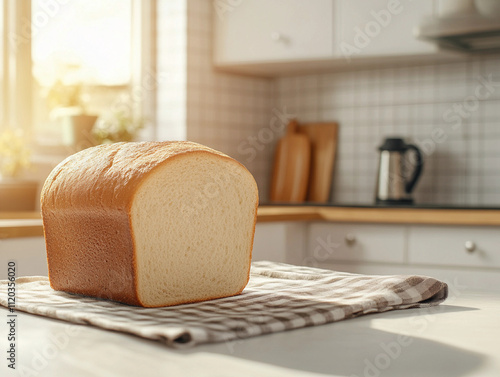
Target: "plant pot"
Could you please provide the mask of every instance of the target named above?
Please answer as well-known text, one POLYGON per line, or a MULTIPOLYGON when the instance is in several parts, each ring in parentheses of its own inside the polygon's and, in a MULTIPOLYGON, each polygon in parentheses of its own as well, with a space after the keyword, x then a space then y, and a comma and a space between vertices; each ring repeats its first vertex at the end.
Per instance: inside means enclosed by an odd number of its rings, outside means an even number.
POLYGON ((0 181, 0 212, 34 211, 35 212, 38 189, 38 182, 11 178, 2 178, 0 181))
POLYGON ((94 146, 96 144, 92 132, 95 123, 98 117, 93 115, 70 115, 62 117, 63 145, 69 146, 78 151, 94 146))

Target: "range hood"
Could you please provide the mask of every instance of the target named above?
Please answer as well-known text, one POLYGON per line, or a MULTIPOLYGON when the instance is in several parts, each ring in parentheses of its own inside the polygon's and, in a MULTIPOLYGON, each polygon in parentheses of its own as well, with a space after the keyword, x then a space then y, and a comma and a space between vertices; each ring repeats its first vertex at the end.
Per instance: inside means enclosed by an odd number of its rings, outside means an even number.
POLYGON ((418 39, 430 41, 437 43, 441 48, 446 49, 458 50, 471 53, 500 52, 500 18, 491 18, 472 13, 472 14, 441 18, 431 18, 426 20, 414 29, 414 34, 418 39))

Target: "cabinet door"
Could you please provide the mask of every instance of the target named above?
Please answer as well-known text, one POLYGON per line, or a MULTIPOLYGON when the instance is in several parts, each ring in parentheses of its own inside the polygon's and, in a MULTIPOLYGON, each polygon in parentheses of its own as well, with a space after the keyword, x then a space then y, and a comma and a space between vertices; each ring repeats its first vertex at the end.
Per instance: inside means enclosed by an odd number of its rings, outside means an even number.
POLYGON ((266 224, 256 224, 252 256, 252 261, 259 261, 264 260, 284 263, 286 260, 286 224, 282 223, 270 223, 266 224))
POLYGON ((335 0, 334 23, 336 37, 334 42, 336 55, 347 58, 406 55, 432 53, 437 51, 437 47, 430 43, 417 40, 413 34, 413 29, 421 22, 422 18, 433 15, 433 0, 420 0, 416 1, 406 0, 399 1, 395 0, 335 0))
POLYGON ((433 226, 411 226, 409 233, 409 259, 410 263, 430 265, 453 266, 480 267, 500 267, 500 229, 496 227, 463 227, 433 226))
POLYGON ((26 238, 16 238, 0 240, 0 280, 7 278, 7 263, 13 260, 16 264, 16 276, 31 276, 35 275, 47 276, 48 274, 45 246, 45 242, 43 237, 30 237, 26 238))
POLYGON ((305 249, 307 225, 301 222, 274 222, 272 223, 258 223, 256 226, 252 256, 252 261, 266 260, 270 261, 294 264, 300 265, 305 263, 305 249))
POLYGON ((393 262, 400 263, 404 262, 406 253, 406 227, 394 225, 343 224, 321 223, 316 223, 310 225, 310 231, 308 241, 308 256, 313 259, 312 262, 320 263, 330 261, 382 262, 393 262))
POLYGON ((215 63, 222 64, 226 63, 264 62, 286 60, 317 59, 332 56, 333 42, 332 24, 333 18, 333 0, 246 0, 244 1, 222 2, 226 5, 222 8, 214 1, 215 53, 215 63))

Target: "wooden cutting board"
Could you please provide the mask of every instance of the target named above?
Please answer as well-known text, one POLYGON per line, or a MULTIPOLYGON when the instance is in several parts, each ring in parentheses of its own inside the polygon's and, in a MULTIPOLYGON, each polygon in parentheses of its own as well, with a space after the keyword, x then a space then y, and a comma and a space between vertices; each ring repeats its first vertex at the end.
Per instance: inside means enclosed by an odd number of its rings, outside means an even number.
POLYGON ((304 202, 306 198, 309 178, 311 147, 309 139, 305 134, 297 132, 298 124, 296 121, 291 121, 288 127, 286 135, 277 143, 274 164, 272 180, 271 185, 270 200, 274 202, 288 202, 297 203, 304 202))
POLYGON ((308 136, 311 144, 311 168, 310 172, 307 199, 309 201, 323 203, 328 202, 330 196, 334 165, 338 139, 338 123, 332 122, 330 123, 319 123, 301 124, 298 128, 298 132, 308 136))

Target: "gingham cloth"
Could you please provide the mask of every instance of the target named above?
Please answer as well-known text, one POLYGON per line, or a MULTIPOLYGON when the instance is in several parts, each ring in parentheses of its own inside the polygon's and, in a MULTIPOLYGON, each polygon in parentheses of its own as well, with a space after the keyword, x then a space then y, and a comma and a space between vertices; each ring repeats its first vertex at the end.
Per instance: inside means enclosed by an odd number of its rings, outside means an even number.
MULTIPOLYGON (((143 308, 55 291, 50 288, 47 277, 22 277, 17 279, 17 310, 76 323, 92 325, 100 328, 128 333, 158 341, 172 347, 181 347, 241 339, 271 333, 334 322, 370 313, 383 312, 395 309, 420 308, 439 304, 446 299, 448 291, 446 284, 430 277, 416 276, 368 276, 269 262, 253 262, 249 283, 241 295, 221 299, 163 308, 143 308)), ((0 304, 7 307, 7 281, 0 281, 0 304)))

